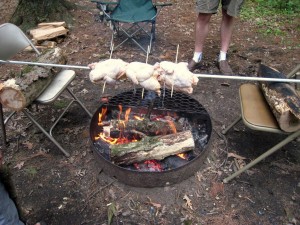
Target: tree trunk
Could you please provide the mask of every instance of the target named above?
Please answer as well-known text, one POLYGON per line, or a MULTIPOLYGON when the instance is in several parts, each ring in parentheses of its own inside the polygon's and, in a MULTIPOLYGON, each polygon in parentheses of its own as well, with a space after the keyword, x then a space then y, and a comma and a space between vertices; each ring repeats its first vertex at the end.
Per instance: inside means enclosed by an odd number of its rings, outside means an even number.
POLYGON ((151 160, 155 159, 157 160, 161 160, 167 157, 167 156, 174 155, 188 151, 193 150, 195 147, 193 136, 190 130, 186 130, 178 133, 160 136, 156 136, 152 137, 146 136, 137 142, 133 142, 126 144, 114 145, 110 145, 111 154, 111 158, 114 163, 119 164, 124 164, 128 165, 136 162, 140 162, 146 160, 151 160))
MULTIPOLYGON (((264 95, 280 127, 284 131, 289 132, 293 132, 300 129, 300 97, 293 87, 289 83, 269 82, 261 82, 260 84, 264 95)), ((277 78, 287 78, 278 71, 264 65, 260 65, 258 75, 262 77, 277 78)))
POLYGON ((12 23, 18 26, 24 31, 28 30, 34 27, 39 23, 43 22, 47 22, 64 21, 69 24, 72 23, 72 17, 69 10, 75 8, 76 6, 66 0, 20 0, 18 6, 15 11, 10 21, 12 23))
MULTIPOLYGON (((50 67, 33 66, 27 66, 21 73, 20 75, 15 78, 10 79, 1 84, 0 93, 0 100, 3 106, 7 108, 11 109, 15 111, 19 111, 26 107, 39 96, 50 83, 54 77, 60 70, 56 68, 55 70, 50 67)), ((45 63, 62 64, 66 64, 66 59, 61 49, 60 48, 56 48, 48 51, 40 57, 38 62, 45 63)))

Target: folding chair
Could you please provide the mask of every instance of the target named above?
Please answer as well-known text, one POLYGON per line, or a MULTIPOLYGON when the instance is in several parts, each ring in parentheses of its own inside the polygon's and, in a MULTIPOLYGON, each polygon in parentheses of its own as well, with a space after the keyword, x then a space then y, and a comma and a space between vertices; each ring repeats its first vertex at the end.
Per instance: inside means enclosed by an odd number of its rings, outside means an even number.
MULTIPOLYGON (((54 144, 63 152, 65 156, 69 157, 70 156, 69 152, 64 149, 56 140, 53 136, 52 132, 54 128, 58 123, 63 116, 74 102, 78 103, 87 114, 91 117, 92 115, 84 105, 74 94, 68 87, 75 78, 75 72, 72 70, 63 70, 58 73, 52 81, 38 97, 32 103, 39 104, 49 104, 53 102, 65 91, 71 95, 72 99, 60 115, 55 121, 51 127, 49 133, 45 130, 29 111, 28 107, 21 110, 54 144)), ((37 55, 42 55, 38 50, 33 44, 19 28, 13 24, 6 23, 0 26, 0 63, 6 60, 20 52, 30 45, 37 55)), ((0 118, 2 137, 5 148, 7 143, 6 136, 6 131, 5 126, 6 124, 16 112, 12 112, 4 121, 3 106, 0 102, 0 118)))
POLYGON ((101 12, 106 20, 110 21, 113 29, 110 47, 111 51, 116 49, 129 40, 130 40, 146 53, 149 45, 149 53, 152 47, 152 43, 155 38, 155 31, 156 19, 160 11, 164 6, 169 6, 173 4, 169 3, 153 3, 152 0, 118 0, 118 2, 106 2, 98 0, 92 0, 92 2, 97 3, 97 7, 101 12), (142 46, 142 44, 138 42, 137 38, 137 34, 143 32, 150 39, 149 44, 146 48, 142 46), (122 42, 117 45, 114 45, 115 34, 119 35, 124 34, 125 38, 122 42), (151 23, 151 29, 146 27, 151 23), (126 28, 126 24, 129 25, 126 28))
MULTIPOLYGON (((259 86, 254 84, 247 83, 241 85, 239 89, 240 104, 241 110, 241 115, 229 126, 221 133, 225 134, 235 125, 241 120, 242 120, 245 125, 251 129, 261 131, 274 133, 278 133, 288 135, 285 139, 281 141, 273 147, 269 149, 264 153, 251 162, 223 180, 224 183, 226 183, 240 174, 247 170, 278 150, 285 145, 297 138, 300 134, 300 130, 294 131, 296 132, 287 133, 281 130, 268 104, 265 99, 261 90, 259 86)), ((288 74, 291 76, 294 74, 288 74)))

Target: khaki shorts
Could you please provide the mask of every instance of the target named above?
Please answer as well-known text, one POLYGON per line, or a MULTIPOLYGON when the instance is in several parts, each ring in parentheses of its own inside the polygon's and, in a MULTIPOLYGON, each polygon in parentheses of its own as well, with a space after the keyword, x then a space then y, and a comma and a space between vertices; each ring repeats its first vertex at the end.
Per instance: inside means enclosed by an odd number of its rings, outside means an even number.
POLYGON ((196 9, 198 13, 217 13, 217 12, 220 2, 222 3, 222 8, 226 10, 228 15, 235 17, 237 17, 239 14, 244 0, 196 0, 196 9))

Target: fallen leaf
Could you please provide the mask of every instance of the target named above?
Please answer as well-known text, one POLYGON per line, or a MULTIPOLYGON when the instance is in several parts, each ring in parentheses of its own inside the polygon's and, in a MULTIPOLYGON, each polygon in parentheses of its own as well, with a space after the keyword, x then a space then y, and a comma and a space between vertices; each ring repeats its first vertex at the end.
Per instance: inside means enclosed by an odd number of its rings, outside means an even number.
POLYGON ((211 187, 210 190, 210 195, 214 198, 221 193, 223 194, 224 192, 224 184, 222 183, 217 182, 213 182, 211 187))
POLYGON ((150 202, 146 202, 149 204, 157 208, 161 208, 161 204, 152 202, 152 200, 148 197, 147 197, 149 201, 150 202))
POLYGON ((22 143, 27 149, 31 150, 33 147, 33 143, 27 141, 22 143))
POLYGON ((108 206, 108 225, 110 225, 112 222, 113 217, 116 216, 117 216, 117 209, 115 203, 109 203, 108 206))
POLYGON ((228 157, 232 157, 243 160, 246 159, 246 158, 238 155, 234 153, 229 152, 228 155, 228 157))
POLYGON ((186 202, 186 206, 188 206, 192 211, 193 209, 191 199, 186 195, 185 194, 183 198, 186 202))
POLYGON ((13 168, 18 168, 19 170, 23 167, 25 162, 23 161, 19 163, 13 168))

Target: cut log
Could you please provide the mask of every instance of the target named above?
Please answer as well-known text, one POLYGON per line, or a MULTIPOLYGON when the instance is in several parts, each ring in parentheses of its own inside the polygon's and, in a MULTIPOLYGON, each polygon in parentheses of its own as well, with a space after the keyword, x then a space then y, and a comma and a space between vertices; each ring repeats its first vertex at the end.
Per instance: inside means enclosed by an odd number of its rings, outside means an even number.
MULTIPOLYGON (((54 77, 54 75, 61 70, 57 68, 54 69, 50 67, 33 66, 26 66, 22 71, 20 75, 16 75, 16 77, 8 80, 4 82, 0 91, 0 101, 4 107, 15 111, 19 111, 25 108, 35 100, 44 90, 50 83, 54 77)), ((66 58, 60 48, 57 48, 49 50, 39 57, 38 62, 45 63, 62 64, 66 64, 66 58)))
POLYGON ((177 133, 161 136, 157 136, 151 137, 147 136, 143 137, 140 141, 136 142, 132 142, 127 144, 114 145, 110 145, 111 156, 111 160, 116 164, 123 164, 128 165, 136 162, 140 162, 146 160, 151 160, 155 159, 157 160, 161 160, 167 157, 167 156, 174 155, 188 151, 193 150, 195 147, 194 139, 190 130, 177 133))
MULTIPOLYGON (((296 91, 293 86, 288 83, 274 82, 261 82, 260 85, 264 95, 281 129, 286 132, 292 132, 296 131, 300 129, 300 96, 296 91)), ((258 76, 262 77, 277 78, 287 78, 283 74, 276 70, 262 64, 259 68, 258 72, 258 76)))
MULTIPOLYGON (((183 126, 182 124, 178 122, 164 121, 150 121, 150 120, 146 118, 142 120, 129 120, 125 122, 124 121, 116 120, 112 120, 108 121, 110 129, 111 132, 117 130, 122 130, 126 129, 128 131, 136 130, 148 136, 152 136, 163 135, 179 132, 183 131, 183 126)), ((104 123, 104 128, 105 126, 105 121, 104 123)))
POLYGON ((39 23, 37 27, 39 28, 47 26, 58 27, 62 26, 65 27, 66 27, 66 23, 63 21, 61 22, 51 22, 39 23))
POLYGON ((62 35, 66 35, 68 33, 68 29, 62 26, 57 27, 49 26, 42 26, 42 27, 35 29, 29 31, 31 32, 29 32, 33 39, 37 41, 48 40, 62 35))

